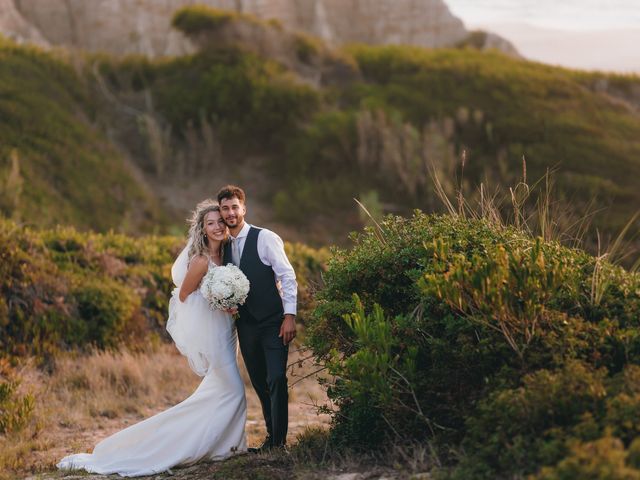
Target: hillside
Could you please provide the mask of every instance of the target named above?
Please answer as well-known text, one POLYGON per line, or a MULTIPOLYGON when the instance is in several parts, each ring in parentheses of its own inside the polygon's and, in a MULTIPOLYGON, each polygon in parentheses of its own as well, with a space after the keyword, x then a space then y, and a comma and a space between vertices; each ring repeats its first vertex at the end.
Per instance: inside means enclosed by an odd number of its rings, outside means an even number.
MULTIPOLYGON (((412 153, 425 161, 439 161, 444 171, 449 166, 427 149, 443 142, 444 149, 460 158, 462 151, 466 152, 466 176, 472 186, 480 183, 514 185, 521 172, 522 157, 526 159, 529 181, 541 178, 547 168, 556 169, 558 195, 582 212, 593 199, 598 207, 612 207, 603 215, 596 216, 595 225, 605 229, 618 228, 640 207, 640 196, 634 179, 640 172, 640 117, 629 101, 612 98, 601 91, 586 89, 582 73, 504 57, 496 53, 480 54, 468 51, 429 51, 391 47, 376 49, 363 47, 352 50, 366 81, 347 90, 344 97, 355 109, 363 107, 385 112, 381 119, 382 128, 406 129, 417 139, 413 152, 403 155, 406 166, 410 165, 412 153)), ((420 205, 431 187, 424 170, 417 172, 422 184, 405 184, 405 190, 416 190, 415 201, 420 205)), ((640 84, 640 79, 629 77, 626 84, 640 84)), ((370 129, 381 128, 374 122, 370 129)))
POLYGON ((430 172, 434 168, 449 195, 459 186, 461 157, 465 153, 464 187, 471 196, 482 181, 487 192, 499 186, 514 186, 521 180, 524 157, 529 183, 534 183, 550 169, 555 171, 557 209, 570 204, 574 213, 561 212, 567 225, 594 209, 593 226, 610 233, 619 231, 640 206, 640 197, 634 182, 640 170, 640 121, 633 93, 640 83, 639 78, 577 72, 472 49, 431 50, 409 47, 352 47, 337 53, 313 38, 294 36, 244 17, 206 10, 191 10, 192 22, 175 23, 200 46, 199 54, 163 62, 107 62, 112 89, 124 98, 134 91, 149 93, 155 99, 156 115, 171 125, 172 132, 185 132, 185 128, 212 128, 226 155, 245 158, 260 154, 265 174, 273 183, 269 197, 278 220, 299 225, 314 223, 313 219, 335 208, 354 216, 353 196, 376 199, 374 207, 405 214, 413 208, 440 209, 430 172), (264 94, 264 73, 276 87, 264 94), (210 18, 219 20, 198 24, 194 18, 210 18), (293 41, 294 49, 273 48, 293 41), (183 89, 187 78, 191 80, 188 92, 183 89), (166 91, 176 95, 167 103, 166 91))
POLYGON ((166 223, 154 197, 136 177, 134 170, 95 122, 96 105, 90 94, 86 80, 79 75, 66 58, 31 47, 22 47, 0 38, 0 187, 0 211, 4 215, 33 225, 50 226, 60 223, 73 224, 79 227, 106 230, 111 228, 131 232, 160 230, 166 223))
MULTIPOLYGON (((317 243, 344 242, 345 233, 361 225, 352 197, 362 198, 372 211, 409 212, 414 208, 443 209, 429 171, 435 171, 450 197, 461 185, 472 198, 482 181, 485 192, 519 183, 525 157, 527 182, 533 185, 549 168, 554 172, 558 231, 563 231, 589 212, 605 240, 616 234, 640 206, 640 196, 634 182, 640 171, 640 120, 637 96, 640 80, 636 77, 573 71, 520 60, 495 52, 481 52, 464 41, 460 48, 435 50, 399 46, 331 48, 319 39, 285 30, 274 22, 263 22, 251 16, 201 7, 183 10, 173 23, 198 49, 195 54, 154 60, 136 56, 118 59, 104 55, 79 56, 74 61, 86 86, 69 90, 88 93, 91 105, 86 116, 139 167, 175 223, 181 223, 187 209, 198 199, 212 194, 221 182, 236 181, 249 186, 259 221, 292 234, 292 238, 317 243), (335 211, 341 211, 341 222, 333 221, 335 211)), ((55 62, 49 54, 28 55, 23 47, 10 47, 36 64, 43 59, 55 62)), ((41 90, 36 78, 23 83, 22 96, 41 90)), ((60 216, 60 220, 84 225, 81 212, 60 216)), ((75 207, 86 210, 87 202, 75 200, 75 207)), ((77 100, 71 97, 65 108, 73 109, 77 100)))

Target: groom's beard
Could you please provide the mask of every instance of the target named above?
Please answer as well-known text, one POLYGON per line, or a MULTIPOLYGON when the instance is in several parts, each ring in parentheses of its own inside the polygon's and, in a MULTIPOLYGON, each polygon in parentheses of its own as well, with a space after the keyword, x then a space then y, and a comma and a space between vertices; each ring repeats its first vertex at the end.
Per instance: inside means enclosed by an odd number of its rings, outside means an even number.
POLYGON ((244 218, 240 218, 236 216, 235 218, 229 219, 228 220, 223 218, 223 220, 227 227, 231 229, 236 228, 240 226, 244 223, 244 218))

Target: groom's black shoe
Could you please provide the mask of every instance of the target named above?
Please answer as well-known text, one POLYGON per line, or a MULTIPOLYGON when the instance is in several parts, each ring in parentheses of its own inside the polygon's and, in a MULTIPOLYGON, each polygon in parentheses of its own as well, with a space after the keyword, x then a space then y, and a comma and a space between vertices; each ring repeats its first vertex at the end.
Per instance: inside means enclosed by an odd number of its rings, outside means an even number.
POLYGON ((267 436, 264 441, 262 445, 259 447, 250 447, 247 449, 249 453, 262 453, 267 451, 273 448, 273 444, 271 436, 267 436))

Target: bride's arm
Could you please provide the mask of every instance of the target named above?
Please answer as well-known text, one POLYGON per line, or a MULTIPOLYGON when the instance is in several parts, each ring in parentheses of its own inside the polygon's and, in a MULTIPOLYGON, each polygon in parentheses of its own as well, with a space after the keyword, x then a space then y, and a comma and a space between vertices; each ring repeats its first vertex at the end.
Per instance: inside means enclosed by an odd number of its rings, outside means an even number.
POLYGON ((187 297, 197 289, 201 281, 208 269, 208 259, 203 256, 199 256, 192 259, 185 277, 181 285, 179 293, 179 298, 181 302, 185 301, 187 297))

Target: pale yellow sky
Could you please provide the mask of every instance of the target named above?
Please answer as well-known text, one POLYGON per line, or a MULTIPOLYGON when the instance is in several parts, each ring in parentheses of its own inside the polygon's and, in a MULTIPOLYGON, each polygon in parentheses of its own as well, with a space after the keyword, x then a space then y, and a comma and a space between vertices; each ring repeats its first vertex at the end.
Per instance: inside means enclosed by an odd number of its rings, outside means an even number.
POLYGON ((524 23, 484 23, 476 26, 496 33, 510 40, 525 58, 551 64, 560 65, 572 68, 613 71, 625 73, 640 73, 640 27, 587 31, 576 31, 534 27, 524 23))
POLYGON ((575 68, 610 70, 624 72, 640 72, 640 0, 445 0, 453 14, 462 19, 468 29, 480 28, 495 32, 510 40, 525 57, 543 62, 575 68))

